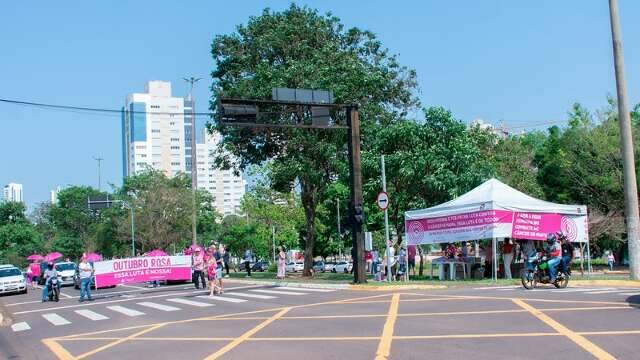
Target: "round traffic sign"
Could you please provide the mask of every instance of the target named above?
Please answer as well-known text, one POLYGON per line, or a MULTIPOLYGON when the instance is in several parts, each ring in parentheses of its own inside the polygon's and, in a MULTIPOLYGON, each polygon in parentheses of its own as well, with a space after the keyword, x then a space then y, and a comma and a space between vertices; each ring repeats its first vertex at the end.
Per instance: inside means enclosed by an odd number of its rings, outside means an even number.
POLYGON ((378 207, 382 210, 386 210, 388 208, 389 202, 389 197, 387 193, 385 192, 380 192, 377 196, 376 202, 378 207))

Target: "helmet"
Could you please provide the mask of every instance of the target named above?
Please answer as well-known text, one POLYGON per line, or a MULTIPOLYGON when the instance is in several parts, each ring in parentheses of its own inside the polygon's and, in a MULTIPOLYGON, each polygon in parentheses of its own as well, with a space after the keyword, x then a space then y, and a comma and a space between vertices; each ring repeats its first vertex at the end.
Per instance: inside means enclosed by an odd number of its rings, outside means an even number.
POLYGON ((557 234, 558 239, 561 239, 559 240, 563 241, 567 240, 567 237, 562 231, 558 231, 557 234))
POLYGON ((547 236, 546 241, 550 244, 551 244, 557 241, 557 235, 554 233, 549 233, 547 236))

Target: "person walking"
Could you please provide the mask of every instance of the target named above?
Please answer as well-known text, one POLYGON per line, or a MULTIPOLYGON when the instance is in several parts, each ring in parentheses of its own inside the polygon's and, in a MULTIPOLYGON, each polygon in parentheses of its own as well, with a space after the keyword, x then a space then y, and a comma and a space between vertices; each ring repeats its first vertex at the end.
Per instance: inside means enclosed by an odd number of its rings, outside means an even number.
POLYGON ((286 255, 284 251, 282 246, 278 246, 277 263, 277 278, 284 281, 286 272, 285 271, 285 263, 286 255))
POLYGON ((200 247, 197 247, 193 255, 193 271, 194 269, 193 278, 194 284, 196 289, 200 289, 200 282, 202 285, 202 289, 206 289, 205 277, 204 272, 204 268, 205 264, 203 254, 202 256, 200 247))
POLYGON ((406 262, 407 261, 406 256, 407 254, 405 249, 404 248, 400 248, 398 258, 399 269, 398 272, 398 280, 404 280, 407 275, 406 273, 407 269, 406 262))
POLYGON ((93 301, 91 294, 91 279, 93 275, 94 270, 91 264, 87 262, 85 253, 81 256, 81 261, 78 265, 78 268, 80 280, 80 295, 79 302, 83 302, 85 299, 89 301, 93 301))
POLYGON ((377 250, 373 250, 371 253, 372 260, 371 269, 371 274, 375 276, 376 275, 379 261, 379 254, 377 250))
POLYGON ((251 268, 252 254, 251 249, 247 248, 245 252, 244 257, 245 268, 247 272, 247 277, 251 277, 251 268))
POLYGON ((417 246, 415 245, 409 245, 407 246, 408 258, 408 274, 411 275, 416 275, 415 269, 416 265, 415 259, 417 254, 417 246))
POLYGON ((218 289, 216 284, 217 268, 217 263, 215 259, 216 258, 212 256, 208 258, 207 267, 207 275, 210 292, 209 296, 214 296, 217 292, 218 289))
POLYGON ((611 250, 608 252, 607 259, 609 270, 609 271, 613 271, 613 267, 615 262, 615 258, 612 251, 611 250))
POLYGON ((218 252, 217 250, 216 252, 214 247, 214 257, 217 265, 215 278, 219 284, 219 292, 220 294, 224 293, 223 280, 224 265, 223 260, 224 251, 224 247, 221 243, 218 248, 218 252))
POLYGON ((513 245, 509 238, 505 238, 502 248, 502 252, 504 267, 504 279, 512 279, 511 266, 513 259, 513 245))
POLYGON ((226 274, 225 277, 229 278, 229 271, 230 255, 227 247, 225 245, 224 250, 223 257, 224 269, 226 270, 226 274))

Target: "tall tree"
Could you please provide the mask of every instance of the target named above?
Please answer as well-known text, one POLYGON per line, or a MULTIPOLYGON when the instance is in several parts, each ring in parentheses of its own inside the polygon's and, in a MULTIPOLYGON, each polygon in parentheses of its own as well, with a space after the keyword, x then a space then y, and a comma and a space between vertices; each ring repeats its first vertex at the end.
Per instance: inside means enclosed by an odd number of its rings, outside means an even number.
MULTIPOLYGON (((415 73, 399 65, 395 56, 389 54, 373 33, 355 28, 345 29, 339 19, 329 14, 321 15, 315 10, 292 5, 286 11, 274 12, 267 9, 258 17, 251 17, 247 24, 238 26, 236 33, 215 36, 212 46, 212 54, 217 66, 212 72, 214 94, 211 103, 212 110, 216 110, 217 99, 222 96, 262 99, 269 98, 273 87, 326 89, 333 91, 336 102, 360 104, 363 128, 387 118, 384 114, 403 111, 416 102, 412 92, 416 85, 415 73)), ((210 131, 220 131, 223 137, 223 148, 239 160, 234 164, 234 158, 219 152, 218 164, 225 167, 236 166, 243 169, 250 164, 257 164, 269 159, 273 160, 272 184, 278 191, 289 192, 297 183, 301 191, 301 199, 306 218, 305 265, 304 275, 310 276, 316 230, 316 211, 328 184, 332 182, 346 156, 346 133, 335 131, 294 130, 270 131, 225 128, 216 123, 210 125, 210 131)))

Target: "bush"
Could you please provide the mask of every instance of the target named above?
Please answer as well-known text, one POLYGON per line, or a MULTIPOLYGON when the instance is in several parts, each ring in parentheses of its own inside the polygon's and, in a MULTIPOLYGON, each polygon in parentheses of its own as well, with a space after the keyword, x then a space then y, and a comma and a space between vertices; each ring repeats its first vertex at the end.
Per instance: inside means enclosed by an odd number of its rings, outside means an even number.
POLYGON ((277 263, 271 263, 268 268, 268 271, 271 272, 276 272, 277 270, 277 263))

